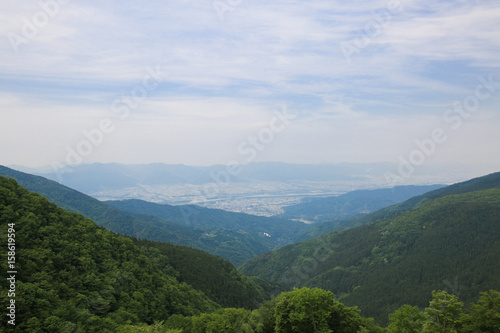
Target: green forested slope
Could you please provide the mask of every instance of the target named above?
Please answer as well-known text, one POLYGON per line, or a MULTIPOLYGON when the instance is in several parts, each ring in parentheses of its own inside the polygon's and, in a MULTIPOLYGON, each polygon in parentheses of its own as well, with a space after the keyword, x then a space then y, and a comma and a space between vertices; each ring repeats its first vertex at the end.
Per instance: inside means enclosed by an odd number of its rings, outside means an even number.
POLYGON ((359 225, 369 223, 371 223, 397 215, 419 207, 426 202, 431 201, 446 196, 456 194, 460 194, 489 189, 500 188, 500 172, 495 173, 473 179, 437 189, 412 198, 403 202, 380 210, 372 214, 366 216, 353 222, 352 225, 359 225))
POLYGON ((134 240, 135 244, 138 246, 159 251, 168 257, 169 264, 178 272, 177 278, 180 282, 184 282, 198 290, 202 291, 213 300, 224 307, 240 307, 250 309, 259 307, 265 301, 270 298, 270 295, 281 291, 278 285, 270 283, 258 277, 244 276, 228 261, 199 250, 187 247, 178 246, 167 243, 155 242, 144 240, 134 240))
POLYGON ((229 260, 234 264, 239 264, 256 255, 272 249, 276 247, 269 243, 268 237, 250 234, 246 232, 208 228, 195 228, 168 221, 149 215, 132 214, 111 206, 91 197, 45 178, 16 171, 0 165, 0 175, 13 178, 29 190, 41 194, 59 206, 70 211, 79 213, 114 232, 140 238, 156 241, 168 242, 173 244, 194 247, 229 260))
POLYGON ((117 333, 154 332, 177 333, 233 333, 237 332, 256 333, 307 333, 311 332, 338 333, 467 333, 500 333, 500 292, 493 290, 480 293, 478 301, 465 307, 457 296, 441 290, 433 291, 425 309, 405 304, 389 315, 389 323, 385 329, 377 325, 372 318, 362 318, 357 307, 347 307, 338 300, 333 293, 317 288, 303 288, 283 293, 254 311, 231 308, 221 309, 209 314, 204 313, 200 315, 188 317, 180 315, 173 315, 166 321, 147 326, 138 326, 126 325, 119 328, 117 333))
MULTIPOLYGON (((156 320, 164 320, 172 314, 194 315, 215 310, 221 305, 252 308, 266 300, 266 294, 254 279, 242 276, 229 262, 200 251, 171 245, 133 240, 128 237, 114 234, 81 215, 65 211, 38 194, 29 192, 11 179, 0 177, 0 231, 2 243, 6 244, 9 226, 15 230, 16 256, 16 326, 17 332, 52 332, 67 331, 100 332, 113 331, 121 324, 152 323, 156 320), (219 281, 219 285, 211 285, 215 281, 219 281)), ((5 310, 9 301, 7 279, 1 279, 0 306, 5 310)), ((7 251, 0 251, 1 269, 7 273, 7 251)), ((13 327, 6 325, 7 317, 3 316, 2 327, 13 327)))
POLYGON ((170 221, 198 228, 217 228, 215 229, 238 231, 243 232, 254 237, 259 236, 261 241, 263 242, 271 249, 292 243, 296 239, 298 235, 308 227, 305 223, 276 218, 272 218, 241 213, 230 212, 218 209, 211 209, 194 205, 189 205, 173 206, 153 203, 135 199, 130 200, 106 201, 107 204, 128 212, 136 214, 145 214, 152 215, 161 219, 170 221))
MULTIPOLYGON (((63 327, 71 331, 77 328, 87 332, 99 332, 112 331, 117 323, 152 322, 173 313, 195 314, 215 310, 219 306, 202 293, 185 284, 179 283, 175 277, 177 273, 168 262, 168 257, 157 251, 150 253, 134 245, 131 239, 113 234, 80 215, 66 212, 39 195, 32 193, 17 185, 15 181, 0 177, 0 233, 5 243, 9 223, 15 230, 16 256, 16 309, 17 332, 40 329, 46 332, 57 332, 63 327)), ((0 298, 1 308, 7 308, 7 280, 2 278, 0 298)), ((0 251, 1 269, 7 272, 7 251, 0 251)), ((1 325, 7 327, 5 315, 1 325)))
POLYGON ((486 176, 476 178, 463 182, 433 190, 411 198, 401 203, 390 206, 361 217, 350 219, 345 219, 337 221, 330 221, 312 225, 309 229, 305 230, 301 236, 297 238, 297 242, 304 241, 330 233, 345 230, 364 225, 375 223, 417 208, 426 202, 448 195, 466 193, 480 190, 496 188, 500 187, 500 173, 494 173, 486 176))
POLYGON ((429 185, 425 186, 399 186, 385 189, 363 190, 352 191, 341 195, 331 197, 310 199, 306 202, 290 206, 284 208, 284 213, 276 216, 287 219, 296 219, 307 220, 315 222, 321 222, 339 220, 343 220, 376 211, 381 209, 407 200, 415 196, 443 187, 443 185, 429 185))
POLYGON ((450 192, 441 189, 433 199, 419 200, 413 205, 413 209, 392 217, 374 223, 289 246, 258 256, 242 265, 239 270, 245 273, 257 275, 288 286, 313 286, 333 291, 346 305, 358 305, 366 315, 382 320, 399 305, 408 304, 424 307, 427 303, 433 289, 445 289, 458 294, 466 301, 470 301, 481 291, 499 288, 500 279, 500 188, 470 192, 466 191, 495 187, 499 173, 461 186, 452 186, 450 192))
MULTIPOLYGON (((452 292, 466 301, 477 298, 476 290, 487 290, 491 285, 498 286, 498 228, 499 214, 500 188, 444 197, 424 204, 418 209, 379 223, 362 227, 364 232, 357 234, 351 230, 290 247, 279 258, 276 252, 268 254, 262 265, 262 273, 275 261, 277 274, 272 279, 291 285, 323 283, 340 282, 335 288, 348 290, 334 295, 324 290, 303 288, 282 294, 254 310, 230 308, 223 309, 209 298, 221 303, 254 308, 262 301, 263 289, 274 286, 240 275, 228 262, 197 250, 160 243, 136 240, 111 233, 83 216, 63 210, 37 194, 28 192, 13 180, 0 177, 0 233, 5 244, 9 233, 15 233, 15 256, 16 282, 15 286, 16 326, 6 324, 10 317, 5 316, 0 326, 4 332, 164 332, 168 333, 223 332, 335 332, 344 333, 371 332, 380 333, 384 331, 371 320, 361 317, 357 308, 344 305, 357 302, 365 313, 373 311, 371 301, 384 312, 392 312, 387 332, 497 332, 500 328, 500 293, 492 290, 482 294, 476 305, 464 306, 452 292), (419 308, 406 305, 398 309, 401 299, 407 297, 414 306, 417 293, 427 300, 419 308), (435 288, 434 279, 459 272, 435 288), (449 289, 450 293, 433 291, 423 296, 427 286, 437 289, 449 289), (336 265, 333 270, 328 268, 333 259, 336 265), (420 258, 423 248, 430 251, 420 258), (409 273, 419 280, 408 280, 409 273), (440 260, 430 260, 436 253, 440 260), (477 262, 471 268, 471 257, 477 262)), ((13 298, 8 292, 10 282, 2 278, 0 294, 0 305, 4 310, 13 298)), ((6 272, 14 268, 7 266, 8 251, 0 251, 1 269, 6 272)), ((387 317, 377 315, 380 322, 386 321, 387 317)))

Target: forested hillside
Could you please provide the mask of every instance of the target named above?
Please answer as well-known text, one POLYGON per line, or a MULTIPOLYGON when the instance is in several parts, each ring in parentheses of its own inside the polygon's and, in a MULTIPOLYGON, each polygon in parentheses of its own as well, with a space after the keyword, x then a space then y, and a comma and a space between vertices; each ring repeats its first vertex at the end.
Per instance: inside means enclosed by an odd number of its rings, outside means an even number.
POLYGON ((121 326, 118 333, 148 332, 197 333, 232 333, 236 332, 257 333, 271 333, 275 332, 288 333, 328 332, 333 333, 437 333, 473 333, 488 332, 495 333, 500 331, 500 292, 493 290, 481 293, 477 302, 466 307, 457 296, 444 291, 432 291, 431 299, 424 309, 405 304, 389 315, 389 325, 384 329, 374 323, 372 318, 367 319, 360 316, 358 307, 346 307, 330 292, 316 288, 310 289, 305 287, 286 292, 265 304, 260 308, 252 311, 231 308, 218 310, 214 313, 188 317, 180 315, 173 315, 166 321, 150 326, 121 326))
MULTIPOLYGON (((15 248, 0 252, 1 267, 10 276, 0 283, 0 305, 8 314, 2 321, 2 332, 112 332, 219 333, 248 332, 261 333, 284 332, 328 332, 351 333, 366 332, 381 333, 385 331, 371 319, 363 317, 357 307, 349 307, 342 304, 350 298, 345 294, 335 295, 331 292, 316 288, 303 288, 284 293, 261 305, 269 291, 280 291, 266 281, 243 276, 228 262, 197 250, 116 235, 78 214, 65 211, 38 194, 28 192, 13 180, 0 177, 0 234, 15 248), (221 304, 235 307, 222 309, 221 304)), ((395 310, 389 317, 387 332, 497 332, 500 328, 500 293, 492 290, 482 294, 477 303, 466 309, 456 296, 443 291, 429 293, 425 312, 409 304, 397 309, 397 299, 387 299, 395 310)), ((480 218, 489 215, 488 204, 498 204, 499 190, 487 190, 479 192, 442 198, 433 203, 439 206, 444 199, 465 206, 465 213, 474 208, 473 200, 483 203, 480 218)), ((379 264, 388 265, 406 255, 401 248, 384 247, 382 241, 372 260, 374 279, 387 278, 376 274, 379 264)), ((349 232, 338 234, 337 243, 323 243, 312 253, 314 258, 325 262, 342 248, 340 236, 349 232)), ((383 227, 383 237, 401 239, 404 234, 399 224, 389 220, 383 227)), ((489 277, 487 272, 468 289, 452 289, 452 292, 471 296, 472 291, 484 287, 489 277)), ((493 258, 484 251, 486 261, 496 273, 498 268, 493 258)), ((376 286, 358 286, 370 297, 381 296, 369 289, 376 286)), ((438 222, 426 222, 427 230, 439 230, 438 222)), ((403 229, 418 225, 418 209, 415 222, 407 221, 403 229)), ((415 236, 429 232, 416 227, 410 235, 415 236)), ((406 292, 419 286, 407 286, 402 291, 391 281, 397 292, 406 292)), ((345 270, 341 267, 335 270, 356 274, 356 266, 345 270)), ((469 274, 477 274, 484 264, 480 262, 469 274)), ((490 244, 497 235, 480 240, 490 244)), ((438 245, 447 257, 446 246, 438 245)), ((477 244, 469 255, 474 257, 477 244)), ((391 288, 384 290, 393 294, 391 288)), ((354 290, 353 295, 361 295, 354 290)))
POLYGON ((284 213, 276 216, 286 219, 293 219, 304 220, 317 223, 326 221, 343 220, 361 215, 370 213, 381 209, 407 200, 415 196, 443 187, 443 185, 428 185, 426 186, 398 186, 393 188, 369 190, 359 190, 353 191, 337 196, 322 198, 309 199, 302 203, 290 206, 284 208, 284 213))
POLYGON ((361 227, 327 235, 260 255, 242 265, 239 270, 247 274, 254 274, 289 287, 296 286, 318 287, 333 291, 346 305, 358 305, 366 316, 374 316, 380 321, 386 320, 388 314, 404 303, 423 307, 427 304, 432 290, 445 289, 457 294, 466 302, 472 301, 479 292, 497 288, 500 284, 500 203, 499 173, 435 191, 430 194, 393 207, 380 215, 395 215, 361 227), (395 214, 398 209, 404 213, 395 214))
POLYGON ((196 228, 165 220, 149 215, 132 214, 111 206, 91 197, 45 178, 24 173, 0 166, 0 175, 16 179, 21 185, 34 192, 41 194, 59 206, 70 211, 79 213, 112 231, 120 234, 124 234, 138 238, 171 243, 200 249, 229 260, 236 265, 259 254, 275 248, 274 240, 264 235, 252 234, 245 231, 216 229, 211 227, 204 228, 200 227, 196 228))
POLYGON ((196 289, 201 291, 223 307, 236 307, 250 309, 258 307, 272 296, 282 291, 277 284, 272 284, 262 278, 242 275, 230 262, 197 249, 173 245, 168 243, 134 239, 134 243, 141 248, 147 248, 153 251, 158 251, 162 254, 167 256, 169 264, 173 267, 178 274, 177 278, 180 282, 184 282, 196 289))
MULTIPOLYGON (((229 306, 253 308, 265 301, 266 293, 259 285, 267 286, 261 281, 243 276, 228 262, 201 251, 162 244, 134 240, 128 237, 116 235, 81 215, 65 211, 38 194, 28 192, 13 180, 0 177, 0 232, 5 242, 7 234, 15 234, 15 267, 17 271, 15 287, 16 325, 17 332, 54 332, 65 331, 101 332, 112 331, 122 324, 149 323, 166 318, 172 314, 194 315, 215 310, 222 306, 229 306)), ((7 279, 2 279, 0 299, 1 308, 6 309, 11 298, 8 294, 9 287, 7 279)), ((0 251, 1 266, 4 272, 11 270, 7 268, 7 251, 0 251)))
POLYGON ((211 209, 194 205, 185 205, 175 206, 163 204, 158 204, 135 199, 130 200, 106 201, 107 204, 130 213, 152 215, 161 219, 197 228, 210 228, 243 232, 249 235, 259 236, 264 237, 260 240, 271 248, 275 248, 292 243, 308 226, 303 223, 277 218, 272 218, 241 213, 230 212, 218 209, 211 209))
POLYGON ((378 222, 390 218, 417 208, 429 201, 445 196, 455 194, 466 193, 474 191, 496 188, 500 187, 500 173, 495 173, 485 176, 476 178, 463 182, 458 183, 427 192, 423 194, 413 197, 401 203, 390 206, 369 214, 356 218, 331 221, 313 225, 300 236, 296 241, 303 241, 338 231, 345 230, 364 225, 378 222))

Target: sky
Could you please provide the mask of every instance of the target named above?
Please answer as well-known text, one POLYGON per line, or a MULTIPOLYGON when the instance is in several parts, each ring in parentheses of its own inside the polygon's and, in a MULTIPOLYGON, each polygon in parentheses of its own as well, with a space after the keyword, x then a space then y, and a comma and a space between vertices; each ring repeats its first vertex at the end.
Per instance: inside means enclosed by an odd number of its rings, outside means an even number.
POLYGON ((0 0, 0 164, 32 167, 100 162, 206 165, 274 161, 293 163, 388 162, 421 165, 469 163, 500 167, 500 2, 487 0, 447 1, 402 1, 262 0, 79 1, 63 0, 15 1, 0 0))

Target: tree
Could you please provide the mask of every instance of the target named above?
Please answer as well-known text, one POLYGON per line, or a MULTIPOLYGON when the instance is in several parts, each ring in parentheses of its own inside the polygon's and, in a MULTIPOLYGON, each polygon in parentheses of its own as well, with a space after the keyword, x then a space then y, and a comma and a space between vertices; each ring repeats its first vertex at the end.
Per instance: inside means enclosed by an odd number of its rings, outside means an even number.
POLYGON ((333 293, 317 288, 300 288, 293 291, 284 293, 279 296, 275 308, 275 332, 284 332, 288 333, 297 332, 304 332, 327 333, 332 332, 351 333, 357 333, 363 328, 364 320, 360 317, 358 308, 349 308, 334 299, 333 293))
POLYGON ((276 321, 275 332, 322 332, 326 333, 331 331, 328 327, 328 321, 333 305, 333 293, 314 288, 316 289, 301 288, 303 289, 296 289, 291 292, 283 293, 280 300, 276 305, 275 309, 276 317, 276 321))
POLYGON ((390 324, 386 330, 390 333, 418 333, 422 331, 423 325, 425 321, 425 315, 416 306, 404 305, 393 313, 389 315, 390 324))
POLYGON ((446 332, 455 333, 460 331, 461 323, 461 318, 463 315, 462 309, 463 303, 459 301, 457 296, 448 293, 444 291, 432 291, 433 300, 429 303, 429 307, 425 309, 425 314, 427 318, 423 332, 440 332, 444 333, 446 332))
POLYGON ((469 315, 465 316, 466 328, 468 332, 483 332, 500 333, 500 292, 498 291, 491 290, 488 292, 482 292, 480 298, 477 303, 473 305, 469 315))

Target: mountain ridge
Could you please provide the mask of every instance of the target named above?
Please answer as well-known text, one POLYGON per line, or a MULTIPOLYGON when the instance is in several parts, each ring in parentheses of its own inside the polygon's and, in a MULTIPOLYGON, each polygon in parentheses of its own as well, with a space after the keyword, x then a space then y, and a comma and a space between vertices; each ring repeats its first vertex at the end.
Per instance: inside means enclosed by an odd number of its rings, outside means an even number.
MULTIPOLYGON (((61 183, 84 193, 89 194, 106 189, 116 189, 142 185, 161 184, 193 184, 220 183, 219 174, 226 174, 233 183, 252 181, 285 181, 298 180, 319 181, 358 180, 376 176, 382 179, 385 171, 393 171, 397 168, 394 164, 386 162, 373 163, 369 164, 357 163, 322 164, 293 164, 278 162, 252 162, 241 167, 241 171, 234 175, 228 175, 225 165, 197 166, 191 166, 180 164, 152 163, 146 164, 97 163, 68 166, 60 170, 53 170, 47 173, 47 167, 41 168, 35 174, 61 183)), ((23 168, 28 171, 37 170, 32 168, 23 168)))
MULTIPOLYGON (((152 322, 171 312, 182 313, 189 315, 212 311, 221 307, 200 291, 177 281, 177 273, 168 262, 168 258, 157 251, 153 252, 135 246, 131 238, 114 234, 79 214, 68 212, 52 203, 42 196, 29 191, 17 184, 15 180, 0 176, 0 229, 5 236, 8 230, 14 230, 17 247, 15 252, 16 264, 15 303, 17 307, 15 331, 48 331, 52 332, 73 331, 91 331, 110 332, 120 323, 152 322)), ((2 279, 0 301, 4 309, 13 302, 12 296, 8 297, 8 280, 2 279)), ((7 251, 1 251, 2 267, 7 271, 7 251)))
POLYGON ((416 199, 388 208, 386 212, 373 214, 372 221, 356 228, 329 234, 263 254, 249 260, 239 267, 240 272, 259 276, 288 287, 318 287, 333 291, 347 305, 358 305, 364 314, 383 321, 387 314, 395 310, 394 306, 405 304, 424 306, 429 301, 428 296, 433 289, 453 289, 468 301, 478 292, 496 288, 500 282, 500 278, 496 272, 500 271, 500 264, 496 259, 500 253, 500 173, 496 173, 433 191, 416 199), (396 214, 386 213, 397 208, 401 210, 396 214), (461 289, 460 285, 466 285, 467 289, 461 289))
MULTIPOLYGON (((184 225, 163 220, 150 215, 139 215, 126 212, 51 180, 46 179, 40 176, 31 175, 0 166, 0 175, 14 178, 23 186, 46 197, 60 207, 73 212, 82 214, 114 232, 140 238, 146 238, 150 240, 169 242, 173 244, 194 247, 230 260, 237 264, 269 249, 269 247, 257 237, 239 232, 229 230, 197 229, 184 225)), ((259 237, 267 241, 267 237, 259 237)))
POLYGON ((211 227, 220 229, 246 232, 266 237, 269 239, 274 239, 273 246, 287 245, 294 240, 296 236, 306 229, 308 226, 302 223, 278 218, 257 216, 243 213, 230 212, 222 210, 193 205, 184 205, 174 206, 166 204, 161 204, 153 203, 137 199, 130 199, 126 200, 121 200, 105 201, 105 203, 131 213, 152 215, 158 218, 189 226, 198 227, 203 227, 207 225, 211 227))
POLYGON ((351 218, 360 215, 376 211, 381 209, 407 200, 413 197, 444 186, 446 185, 407 185, 390 188, 351 191, 341 195, 322 198, 306 199, 302 203, 284 207, 284 213, 274 216, 289 219, 297 219, 308 220, 316 223, 351 218))

